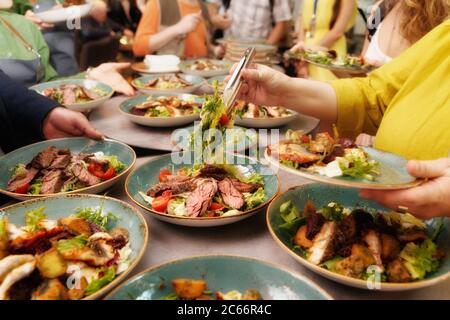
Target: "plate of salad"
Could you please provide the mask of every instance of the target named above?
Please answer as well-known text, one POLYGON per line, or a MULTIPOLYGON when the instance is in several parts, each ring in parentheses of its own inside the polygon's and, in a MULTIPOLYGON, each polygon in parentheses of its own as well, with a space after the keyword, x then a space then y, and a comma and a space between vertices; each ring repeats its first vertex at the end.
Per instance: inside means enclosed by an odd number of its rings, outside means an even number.
POLYGON ((333 71, 343 71, 350 74, 356 74, 367 73, 373 71, 375 67, 366 63, 363 57, 355 56, 348 54, 343 57, 339 57, 335 50, 317 50, 307 49, 303 52, 297 53, 288 53, 289 58, 303 60, 311 64, 333 71))
POLYGON ((207 59, 203 58, 201 59, 187 60, 183 61, 179 64, 180 70, 185 74, 189 74, 199 76, 206 78, 224 75, 227 75, 233 64, 232 62, 228 61, 213 59, 207 59))
POLYGON ((236 110, 236 114, 235 123, 242 126, 252 128, 271 128, 280 127, 289 123, 298 117, 298 113, 292 110, 283 107, 275 106, 263 106, 257 105, 243 101, 237 101, 235 106, 236 110))
POLYGON ((157 94, 186 93, 191 93, 195 91, 201 87, 205 80, 201 76, 188 75, 177 73, 172 74, 150 75, 139 77, 132 81, 132 85, 138 90, 148 95, 157 94))
POLYGON ((343 284, 364 289, 377 289, 385 291, 401 291, 427 287, 450 279, 450 260, 448 256, 450 249, 450 223, 447 218, 437 218, 426 221, 420 220, 406 212, 395 212, 370 201, 359 198, 358 190, 317 183, 313 183, 293 188, 277 197, 268 207, 267 222, 270 232, 275 241, 296 260, 309 269, 325 277, 343 284))
POLYGON ((310 280, 294 272, 279 266, 262 261, 246 257, 219 255, 193 257, 169 262, 146 270, 130 279, 107 296, 106 300, 328 300, 333 298, 310 280))
POLYGON ((265 151, 265 158, 274 166, 311 180, 321 182, 355 188, 378 189, 404 189, 419 185, 422 181, 411 176, 406 169, 407 160, 397 155, 372 148, 356 146, 353 140, 346 138, 339 138, 336 133, 333 138, 328 132, 318 133, 314 136, 304 134, 302 130, 296 131, 288 130, 285 140, 277 144, 268 146, 265 151))
POLYGON ((195 227, 208 227, 228 224, 239 221, 253 215, 267 205, 278 192, 279 188, 279 180, 277 175, 269 168, 256 160, 238 154, 227 154, 227 158, 221 163, 208 164, 201 161, 196 162, 196 152, 186 151, 159 156, 150 160, 132 172, 126 180, 125 189, 129 198, 156 218, 170 223, 195 227))
POLYGON ((0 209, 0 300, 78 300, 83 299, 92 300, 102 297, 130 273, 142 257, 148 241, 148 230, 145 220, 137 210, 127 203, 108 197, 92 195, 65 195, 31 200, 0 209))
POLYGON ((69 109, 80 112, 87 112, 102 105, 105 102, 113 96, 114 90, 109 86, 94 80, 82 79, 68 79, 64 80, 59 80, 38 84, 29 88, 43 95, 58 102, 69 109))
POLYGON ((126 100, 120 104, 119 109, 122 113, 134 123, 146 126, 155 127, 173 127, 185 125, 193 122, 199 118, 200 111, 204 100, 198 96, 189 94, 179 94, 173 93, 166 95, 156 95, 146 96, 146 95, 134 97, 126 100))
POLYGON ((108 139, 96 141, 85 138, 64 138, 62 139, 48 140, 23 147, 0 157, 0 192, 19 200, 24 200, 57 194, 74 193, 99 193, 114 185, 127 175, 135 163, 136 155, 132 148, 122 143, 108 139))

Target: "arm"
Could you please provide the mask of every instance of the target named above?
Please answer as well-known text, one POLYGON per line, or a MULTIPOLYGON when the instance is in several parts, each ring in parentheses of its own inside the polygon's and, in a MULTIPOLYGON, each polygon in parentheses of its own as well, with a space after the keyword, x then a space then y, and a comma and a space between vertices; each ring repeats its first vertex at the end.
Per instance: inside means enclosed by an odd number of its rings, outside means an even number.
POLYGON ((41 81, 45 82, 53 80, 58 77, 56 70, 51 66, 50 61, 50 51, 48 46, 41 32, 34 24, 30 22, 30 27, 34 29, 32 31, 34 35, 34 43, 36 43, 36 48, 39 53, 41 57, 41 62, 44 68, 44 74, 45 72, 44 79, 41 81))
POLYGON ((276 23, 276 24, 272 30, 267 40, 266 41, 267 44, 272 45, 276 45, 281 41, 285 34, 286 25, 284 21, 283 21, 276 23))
POLYGON ((330 48, 334 45, 334 43, 342 37, 347 29, 348 24, 353 15, 355 11, 356 4, 354 0, 342 0, 341 3, 338 17, 332 29, 328 32, 326 34, 320 41, 318 45, 323 47, 330 48))

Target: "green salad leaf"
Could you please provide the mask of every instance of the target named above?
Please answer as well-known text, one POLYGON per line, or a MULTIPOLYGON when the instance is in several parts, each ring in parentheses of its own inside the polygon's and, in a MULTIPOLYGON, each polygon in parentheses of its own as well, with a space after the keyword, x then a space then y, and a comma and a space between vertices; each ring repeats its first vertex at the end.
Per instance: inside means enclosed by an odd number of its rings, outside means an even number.
POLYGON ((59 252, 63 252, 72 250, 77 249, 81 249, 85 247, 88 241, 86 237, 82 235, 80 235, 70 239, 63 239, 58 241, 57 245, 57 249, 59 252))
POLYGON ((423 279, 427 273, 433 272, 437 270, 439 266, 439 261, 436 257, 437 251, 438 250, 436 245, 431 239, 427 239, 419 245, 411 242, 406 245, 400 254, 400 256, 403 260, 404 265, 408 271, 411 275, 413 279, 423 279))
POLYGON ((336 269, 336 264, 342 260, 344 259, 340 256, 335 256, 335 257, 331 259, 324 262, 321 266, 326 269, 334 272, 336 269))
POLYGON ((46 214, 44 213, 45 209, 45 207, 42 207, 28 211, 25 215, 25 220, 26 226, 28 231, 32 232, 41 230, 40 222, 46 218, 46 214))
POLYGON ((27 173, 27 170, 25 165, 21 163, 18 163, 12 170, 12 175, 15 176, 23 175, 27 173))
POLYGON ((279 229, 283 231, 292 237, 302 225, 306 223, 306 218, 301 217, 297 209, 294 205, 291 200, 290 200, 283 203, 280 207, 280 215, 284 223, 279 226, 279 229))
POLYGON ((110 166, 113 167, 117 174, 118 173, 119 173, 125 169, 126 165, 122 162, 120 161, 116 155, 111 155, 109 156, 103 156, 102 158, 107 160, 108 161, 110 166))
POLYGON ((117 216, 110 212, 106 213, 103 213, 103 202, 102 205, 97 209, 95 209, 91 207, 84 208, 80 208, 76 209, 76 212, 75 216, 79 218, 85 219, 95 224, 103 229, 107 229, 108 224, 116 221, 119 219, 117 216))
POLYGON ((116 275, 116 271, 114 267, 110 267, 106 269, 102 269, 98 270, 99 273, 103 273, 103 276, 97 279, 92 280, 87 287, 84 293, 88 296, 96 292, 104 287, 114 280, 114 279, 116 275))
POLYGON ((86 187, 86 184, 82 182, 77 179, 75 179, 71 181, 64 184, 63 189, 62 187, 61 192, 67 192, 77 190, 86 187))
POLYGON ((38 178, 31 184, 28 190, 28 193, 36 195, 36 194, 40 194, 40 192, 42 187, 43 181, 42 183, 42 178, 38 178))
POLYGON ((260 187, 258 190, 253 193, 244 193, 244 199, 246 206, 246 210, 249 210, 254 208, 258 206, 263 203, 264 203, 266 197, 265 193, 264 188, 260 187))
POLYGON ((324 206, 320 209, 318 211, 326 220, 339 222, 343 220, 347 215, 351 213, 351 211, 346 209, 343 205, 335 202, 330 202, 328 205, 324 206))

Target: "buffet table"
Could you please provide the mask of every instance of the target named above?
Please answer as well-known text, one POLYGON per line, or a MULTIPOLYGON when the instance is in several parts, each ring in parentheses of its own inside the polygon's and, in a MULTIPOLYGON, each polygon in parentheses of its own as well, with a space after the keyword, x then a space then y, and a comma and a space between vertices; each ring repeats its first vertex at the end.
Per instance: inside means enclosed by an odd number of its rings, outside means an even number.
MULTIPOLYGON (((144 215, 149 226, 149 238, 148 249, 136 269, 132 272, 131 276, 150 267, 173 260, 180 259, 192 256, 222 254, 237 255, 251 257, 274 263, 298 272, 314 281, 336 299, 348 299, 352 300, 365 299, 450 299, 450 280, 433 287, 406 292, 396 292, 390 293, 356 289, 342 285, 319 276, 303 267, 279 247, 270 235, 266 225, 265 212, 261 212, 243 221, 225 226, 212 228, 192 228, 179 226, 166 223, 151 217, 141 210, 144 215)), ((281 192, 285 191, 291 187, 306 183, 307 181, 280 171, 281 192)), ((123 185, 118 185, 108 193, 108 195, 131 203, 126 194, 123 185)), ((154 156, 138 157, 136 166, 143 164, 154 156)))

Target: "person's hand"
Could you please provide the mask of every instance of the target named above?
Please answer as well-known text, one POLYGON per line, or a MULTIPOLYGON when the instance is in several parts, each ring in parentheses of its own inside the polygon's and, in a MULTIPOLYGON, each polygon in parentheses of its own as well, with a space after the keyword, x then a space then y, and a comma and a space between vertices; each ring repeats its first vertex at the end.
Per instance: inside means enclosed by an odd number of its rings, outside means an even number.
POLYGON ((123 33, 127 38, 131 40, 132 39, 134 38, 134 34, 132 30, 128 29, 124 29, 123 33))
POLYGON ((425 219, 442 216, 450 216, 450 158, 443 158, 438 160, 426 161, 409 161, 407 165, 408 172, 412 175, 418 178, 429 179, 419 186, 410 189, 394 191, 368 190, 362 190, 360 196, 364 198, 376 201, 385 206, 395 210, 401 207, 407 207, 409 212, 420 218, 425 219))
POLYGON ((175 25, 175 29, 176 29, 178 35, 183 36, 195 30, 197 26, 201 20, 201 13, 199 12, 200 13, 195 13, 189 14, 185 16, 175 25))
MULTIPOLYGON (((280 101, 284 94, 287 94, 286 83, 289 82, 290 78, 282 73, 264 65, 257 65, 252 68, 242 70, 241 75, 242 79, 244 80, 238 98, 239 99, 259 105, 280 105, 280 101)), ((234 66, 231 72, 232 73, 236 66, 234 66)))
POLYGON ((289 50, 290 52, 295 53, 301 53, 307 51, 305 50, 320 51, 327 51, 328 49, 328 48, 316 45, 306 44, 302 41, 300 41, 289 50))
POLYGON ((301 61, 297 61, 295 65, 295 66, 297 77, 302 78, 308 78, 309 74, 308 67, 308 63, 303 60, 301 61))
POLYGON ((43 123, 42 129, 45 139, 53 139, 78 136, 86 136, 86 137, 98 140, 103 138, 103 135, 93 128, 86 117, 82 114, 62 107, 57 107, 49 112, 43 123))
POLYGON ((130 67, 130 63, 110 63, 104 63, 93 69, 88 73, 88 78, 94 80, 107 84, 113 88, 117 92, 130 96, 134 94, 134 90, 119 72, 130 67))
POLYGON ((361 133, 363 134, 358 135, 358 136, 355 141, 355 144, 362 147, 371 147, 373 146, 375 141, 375 137, 367 134, 361 133))
POLYGON ((42 29, 51 28, 55 26, 52 24, 41 22, 43 21, 39 19, 33 11, 29 10, 27 10, 24 16, 26 19, 32 22, 37 25, 39 29, 42 29))
POLYGON ((220 45, 213 46, 213 53, 214 57, 218 59, 222 59, 225 54, 225 47, 223 45, 219 44, 220 45))

